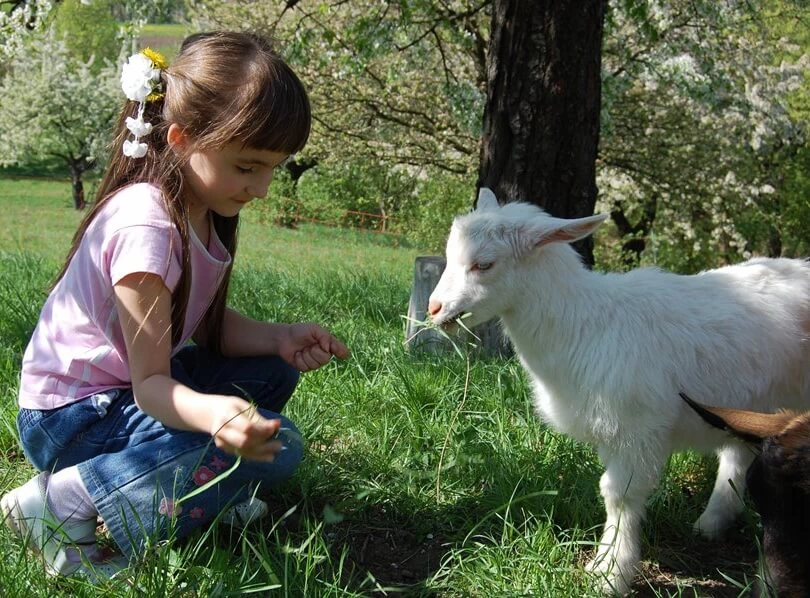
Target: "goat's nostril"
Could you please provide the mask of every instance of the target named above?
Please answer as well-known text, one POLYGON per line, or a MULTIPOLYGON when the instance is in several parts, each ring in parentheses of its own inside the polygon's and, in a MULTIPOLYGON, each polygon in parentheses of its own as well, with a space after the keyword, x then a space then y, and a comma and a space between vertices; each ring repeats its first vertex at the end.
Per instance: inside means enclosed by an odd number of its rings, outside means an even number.
POLYGON ((430 316, 434 317, 441 311, 442 305, 440 302, 434 301, 430 301, 428 305, 428 312, 430 316))

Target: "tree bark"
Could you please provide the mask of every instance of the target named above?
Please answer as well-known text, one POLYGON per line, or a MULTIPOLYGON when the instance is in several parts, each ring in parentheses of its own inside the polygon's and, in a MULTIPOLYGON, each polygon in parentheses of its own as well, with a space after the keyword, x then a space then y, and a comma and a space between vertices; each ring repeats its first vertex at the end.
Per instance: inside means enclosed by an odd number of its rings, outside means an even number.
POLYGON ((299 160, 292 158, 286 163, 285 167, 289 172, 294 183, 297 183, 302 174, 308 170, 315 167, 318 163, 314 160, 299 160))
MULTIPOLYGON (((520 200, 532 202, 558 217, 574 218, 593 214, 597 193, 595 172, 599 135, 599 114, 601 102, 601 49, 606 0, 493 0, 492 22, 488 61, 488 83, 478 185, 492 188, 501 202, 520 200)), ((590 237, 574 245, 589 265, 593 264, 593 242, 590 237)))
POLYGON ((83 171, 75 164, 71 164, 72 197, 75 209, 80 210, 84 209, 86 205, 82 177, 83 171))
POLYGON ((642 202, 643 209, 642 214, 635 225, 631 224, 624 210, 623 202, 617 203, 611 212, 611 218, 616 226, 622 241, 622 251, 624 264, 630 268, 638 266, 641 260, 641 256, 646 248, 647 239, 655 221, 658 204, 658 193, 654 193, 642 202))

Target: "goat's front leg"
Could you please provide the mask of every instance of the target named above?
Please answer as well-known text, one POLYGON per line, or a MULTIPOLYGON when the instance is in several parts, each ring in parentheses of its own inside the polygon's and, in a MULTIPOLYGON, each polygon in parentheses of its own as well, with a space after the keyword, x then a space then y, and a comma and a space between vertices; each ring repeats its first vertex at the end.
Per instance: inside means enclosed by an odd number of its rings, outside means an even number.
POLYGON ((607 515, 602 537, 595 556, 585 568, 602 576, 604 591, 623 595, 629 591, 640 557, 640 534, 648 497, 658 482, 665 462, 665 457, 658 457, 651 451, 637 453, 629 450, 625 453, 611 453, 599 450, 606 469, 600 480, 600 487, 607 515))

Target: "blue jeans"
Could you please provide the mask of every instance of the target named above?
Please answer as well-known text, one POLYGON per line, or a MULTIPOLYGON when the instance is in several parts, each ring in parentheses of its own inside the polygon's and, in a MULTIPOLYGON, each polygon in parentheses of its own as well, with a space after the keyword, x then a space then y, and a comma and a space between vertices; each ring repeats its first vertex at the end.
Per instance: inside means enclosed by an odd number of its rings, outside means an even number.
POLYGON ((183 497, 234 465, 237 458, 218 449, 209 434, 176 430, 165 426, 135 406, 131 387, 100 393, 63 407, 51 410, 20 409, 17 420, 25 454, 38 470, 56 471, 77 464, 83 482, 114 540, 127 557, 140 553, 147 542, 160 540, 169 536, 182 537, 207 524, 227 507, 248 499, 260 484, 271 485, 287 479, 294 473, 303 455, 303 447, 292 422, 279 414, 297 385, 300 372, 277 357, 223 358, 194 345, 183 349, 171 360, 172 378, 200 392, 243 396, 255 402, 264 417, 281 419, 282 426, 294 432, 278 437, 287 449, 278 453, 272 463, 243 460, 229 476, 186 501, 183 497))

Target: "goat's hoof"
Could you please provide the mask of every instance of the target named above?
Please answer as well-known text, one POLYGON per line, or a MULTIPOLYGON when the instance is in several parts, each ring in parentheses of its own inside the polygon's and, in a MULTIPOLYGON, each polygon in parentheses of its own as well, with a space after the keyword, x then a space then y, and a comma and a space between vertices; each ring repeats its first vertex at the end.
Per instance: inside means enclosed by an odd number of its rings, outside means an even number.
POLYGON ((625 596, 630 593, 631 585, 620 575, 611 575, 604 578, 600 584, 600 588, 603 594, 607 596, 625 596))
POLYGON ((715 540, 724 532, 728 524, 728 523, 724 518, 720 518, 704 513, 695 522, 692 529, 695 534, 700 535, 710 540, 715 540))
POLYGON ((608 553, 597 555, 585 565, 585 570, 598 578, 598 585, 603 594, 609 596, 623 596, 629 593, 633 577, 633 575, 625 575, 621 573, 615 561, 608 553))
POLYGON ((602 556, 597 556, 590 560, 585 566, 585 571, 592 573, 602 574, 606 573, 609 569, 608 564, 610 560, 602 556))
POLYGON ((585 567, 589 572, 596 576, 597 586, 603 595, 610 596, 624 596, 629 593, 631 580, 628 581, 624 576, 613 571, 607 571, 608 567, 606 567, 600 563, 596 563, 592 561, 585 567))

